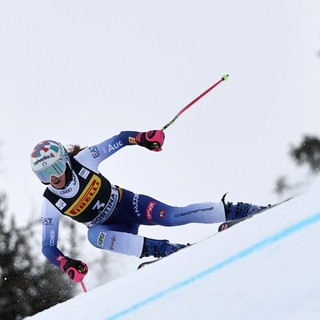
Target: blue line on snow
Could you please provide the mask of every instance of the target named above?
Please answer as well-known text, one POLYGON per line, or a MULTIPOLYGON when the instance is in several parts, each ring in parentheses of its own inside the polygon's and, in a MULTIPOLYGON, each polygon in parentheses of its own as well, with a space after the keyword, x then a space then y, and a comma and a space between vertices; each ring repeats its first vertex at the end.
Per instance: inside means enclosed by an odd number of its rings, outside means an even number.
POLYGON ((188 285, 193 282, 197 281, 208 275, 213 273, 239 260, 249 256, 256 252, 281 240, 303 229, 308 226, 320 221, 320 212, 319 212, 289 227, 284 229, 273 235, 268 237, 261 241, 216 264, 203 271, 180 282, 174 285, 155 294, 144 300, 133 305, 132 306, 109 317, 105 320, 113 320, 118 319, 133 312, 138 309, 157 300, 166 295, 170 293, 188 285))

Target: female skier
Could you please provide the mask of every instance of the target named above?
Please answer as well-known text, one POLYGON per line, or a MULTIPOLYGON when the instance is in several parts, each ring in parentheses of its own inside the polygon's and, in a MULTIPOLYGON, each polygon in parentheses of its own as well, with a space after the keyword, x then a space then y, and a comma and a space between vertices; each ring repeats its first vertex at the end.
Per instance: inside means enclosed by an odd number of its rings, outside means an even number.
POLYGON ((48 260, 65 272, 74 282, 80 282, 88 272, 88 267, 84 262, 67 257, 57 248, 59 220, 62 214, 88 226, 88 238, 91 244, 97 248, 142 258, 147 256, 162 257, 167 256, 185 247, 187 245, 171 243, 167 240, 158 240, 148 238, 138 235, 139 225, 151 225, 174 226, 183 225, 189 223, 216 223, 239 218, 254 214, 265 207, 239 202, 235 204, 230 202, 226 203, 223 201, 192 204, 184 207, 173 207, 146 195, 134 193, 111 183, 99 172, 98 167, 101 162, 125 146, 139 145, 153 151, 161 151, 165 136, 163 130, 153 130, 146 132, 124 131, 96 145, 80 149, 79 145, 74 145, 67 151, 65 147, 58 142, 50 140, 40 142, 33 150, 31 156, 31 168, 43 184, 48 185, 43 194, 44 198, 41 217, 43 227, 42 238, 42 251, 48 260))

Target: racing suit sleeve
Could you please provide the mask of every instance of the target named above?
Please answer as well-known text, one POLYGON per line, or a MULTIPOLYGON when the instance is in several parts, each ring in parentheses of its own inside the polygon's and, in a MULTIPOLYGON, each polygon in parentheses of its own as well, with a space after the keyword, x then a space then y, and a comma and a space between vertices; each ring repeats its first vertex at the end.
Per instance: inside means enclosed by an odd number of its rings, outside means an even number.
POLYGON ((123 131, 118 134, 100 143, 93 146, 88 147, 83 150, 76 155, 75 158, 78 162, 96 172, 98 172, 98 167, 101 162, 115 153, 124 147, 132 145, 137 145, 135 138, 139 132, 135 131, 123 131))
POLYGON ((42 212, 41 218, 42 226, 42 252, 47 259, 53 264, 59 267, 59 263, 57 260, 57 256, 66 256, 57 248, 59 223, 61 215, 59 211, 45 198, 43 203, 41 212, 42 212))

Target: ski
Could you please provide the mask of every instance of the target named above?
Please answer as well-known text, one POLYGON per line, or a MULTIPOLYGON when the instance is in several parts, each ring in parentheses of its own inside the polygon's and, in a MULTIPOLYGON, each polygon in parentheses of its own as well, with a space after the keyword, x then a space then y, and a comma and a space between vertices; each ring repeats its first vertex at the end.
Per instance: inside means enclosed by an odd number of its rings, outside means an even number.
POLYGON ((252 215, 242 218, 235 220, 226 221, 219 225, 218 229, 218 233, 219 232, 223 231, 241 222, 251 218, 256 215, 264 212, 275 207, 288 201, 292 199, 294 197, 290 197, 272 205, 269 205, 265 208, 257 212, 256 214, 252 215))
POLYGON ((138 270, 146 266, 156 262, 162 259, 163 258, 159 258, 149 261, 144 262, 138 265, 140 266, 137 267, 137 271, 138 270))

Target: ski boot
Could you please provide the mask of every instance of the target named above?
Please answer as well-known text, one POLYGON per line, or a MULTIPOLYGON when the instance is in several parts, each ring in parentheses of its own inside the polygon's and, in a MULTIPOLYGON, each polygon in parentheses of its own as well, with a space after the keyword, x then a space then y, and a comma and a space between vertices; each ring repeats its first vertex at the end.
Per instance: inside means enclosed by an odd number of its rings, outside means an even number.
POLYGON ((225 202, 225 198, 226 194, 221 199, 224 205, 225 211, 226 221, 241 219, 242 218, 253 215, 266 208, 266 206, 262 206, 254 205, 248 203, 238 202, 235 205, 231 202, 225 202))
POLYGON ((180 244, 175 244, 171 243, 167 240, 157 240, 148 238, 144 238, 144 243, 142 253, 140 257, 141 258, 146 257, 153 256, 157 258, 165 257, 181 249, 186 247, 186 245, 180 244))

